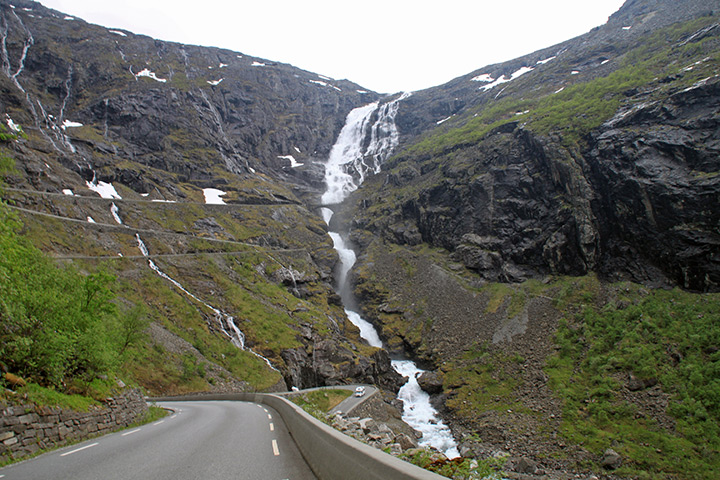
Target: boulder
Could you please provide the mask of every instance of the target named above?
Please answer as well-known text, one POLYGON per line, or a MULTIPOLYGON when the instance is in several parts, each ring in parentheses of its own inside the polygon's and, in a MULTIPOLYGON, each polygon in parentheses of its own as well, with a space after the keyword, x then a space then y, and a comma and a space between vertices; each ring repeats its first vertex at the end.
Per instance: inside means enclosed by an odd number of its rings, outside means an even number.
POLYGON ((602 467, 609 470, 614 470, 620 467, 623 461, 622 457, 618 453, 609 447, 604 453, 602 457, 600 462, 602 467))
POLYGON ((435 394, 443 392, 443 376, 441 372, 436 371, 430 372, 429 371, 423 373, 419 376, 417 380, 420 387, 426 392, 430 394, 435 394))

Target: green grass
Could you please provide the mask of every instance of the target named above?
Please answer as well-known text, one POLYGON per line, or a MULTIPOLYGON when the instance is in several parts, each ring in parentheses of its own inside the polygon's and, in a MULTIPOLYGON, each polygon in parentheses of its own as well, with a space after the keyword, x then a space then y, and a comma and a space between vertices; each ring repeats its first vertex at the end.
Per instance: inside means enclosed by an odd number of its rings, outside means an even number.
MULTIPOLYGON (((27 385, 18 389, 14 398, 22 398, 31 403, 40 406, 67 409, 77 411, 86 412, 92 407, 96 407, 102 405, 98 401, 89 396, 76 394, 69 394, 58 391, 53 388, 44 387, 33 383, 28 383, 27 385)), ((10 400, 13 397, 5 397, 10 400)))
POLYGON ((561 323, 557 332, 558 353, 548 360, 546 370, 550 378, 550 385, 564 402, 562 432, 565 437, 597 454, 612 444, 627 460, 617 473, 640 478, 711 478, 720 466, 720 365, 720 296, 716 294, 699 295, 676 290, 648 291, 636 285, 624 284, 617 287, 611 302, 603 307, 584 305, 575 316, 561 323), (666 413, 677 423, 675 429, 668 430, 620 394, 630 373, 640 379, 655 381, 670 398, 666 413))

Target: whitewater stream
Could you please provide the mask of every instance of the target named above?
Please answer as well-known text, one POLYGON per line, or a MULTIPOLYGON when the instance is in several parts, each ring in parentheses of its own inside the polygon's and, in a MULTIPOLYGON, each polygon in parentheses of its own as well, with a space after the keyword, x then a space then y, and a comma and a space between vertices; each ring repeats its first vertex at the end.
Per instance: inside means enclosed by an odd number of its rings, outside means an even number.
MULTIPOLYGON (((383 162, 398 143, 398 132, 394 121, 399 102, 410 94, 404 94, 397 99, 381 105, 377 102, 357 108, 350 112, 326 163, 325 177, 327 188, 322 197, 322 215, 329 227, 333 214, 332 205, 340 203, 352 192, 357 189, 368 174, 378 173, 383 162)), ((419 445, 433 447, 442 452, 449 458, 459 457, 456 443, 449 428, 438 418, 438 413, 430 403, 429 395, 419 387, 417 379, 423 372, 412 360, 392 360, 392 367, 409 380, 400 390, 397 397, 403 401, 403 420, 422 434, 419 445)), ((340 259, 340 265, 336 273, 337 291, 341 297, 349 320, 359 328, 361 337, 371 346, 382 348, 383 344, 374 326, 353 310, 355 302, 346 276, 356 261, 355 253, 339 232, 329 232, 340 259)))

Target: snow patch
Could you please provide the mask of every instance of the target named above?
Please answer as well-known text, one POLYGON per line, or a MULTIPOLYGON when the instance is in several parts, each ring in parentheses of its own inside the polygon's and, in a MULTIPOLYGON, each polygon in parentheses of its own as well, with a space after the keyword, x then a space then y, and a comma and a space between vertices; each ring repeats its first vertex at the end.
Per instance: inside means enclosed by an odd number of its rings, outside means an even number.
POLYGON ((521 76, 534 70, 532 67, 524 66, 512 73, 510 77, 504 75, 488 85, 484 85, 479 88, 483 90, 487 91, 501 84, 509 82, 521 76))
POLYGON ((227 192, 218 189, 210 188, 204 188, 203 192, 206 204, 214 204, 225 205, 226 203, 220 197, 225 195, 227 192))
POLYGON ((292 155, 287 155, 285 156, 278 156, 278 158, 282 159, 289 160, 291 168, 294 168, 299 167, 305 165, 302 163, 298 163, 292 155))
POLYGON ((224 79, 225 78, 221 78, 221 79, 214 81, 207 81, 207 83, 213 86, 216 86, 220 84, 224 79))
POLYGON ((14 122, 8 114, 6 114, 6 122, 9 128, 12 130, 16 132, 20 132, 23 130, 22 129, 19 125, 14 122))
POLYGON ((70 189, 64 189, 63 188, 62 193, 69 196, 74 196, 74 192, 70 189))
POLYGON ((356 90, 357 93, 362 94, 366 94, 369 92, 365 90, 356 90))
POLYGON ((87 222, 90 223, 96 223, 95 221, 91 216, 87 216, 87 222))
POLYGON ((543 60, 539 60, 537 63, 538 65, 542 65, 547 63, 557 58, 557 56, 553 56, 543 60))
POLYGON ((127 37, 127 34, 121 31, 117 30, 109 30, 110 33, 118 35, 125 37, 127 37))
POLYGON ((75 20, 75 18, 71 16, 66 16, 65 15, 64 20, 70 20, 68 21, 75 20))
POLYGON ((451 119, 454 115, 452 115, 446 118, 436 122, 437 125, 440 125, 445 122, 451 119))
POLYGON ((323 86, 328 86, 328 83, 322 81, 314 80, 308 80, 312 83, 317 84, 323 86))
POLYGON ((293 148, 297 153, 301 153, 301 151, 298 147, 294 146, 293 148))
POLYGON ((574 70, 572 72, 571 70, 571 75, 576 75, 580 74, 580 71, 574 70))
POLYGON ((561 88, 555 91, 554 93, 556 94, 562 92, 565 88, 566 87, 561 87, 561 88))
POLYGON ((123 223, 119 215, 119 210, 115 203, 112 203, 111 208, 111 213, 114 219, 118 224, 122 225, 123 223))
POLYGON ((331 82, 332 78, 322 75, 318 75, 318 77, 331 82))
POLYGON ((256 61, 252 61, 254 62, 250 65, 252 66, 259 67, 265 67, 266 65, 267 64, 260 62, 256 61))
POLYGON ((149 196, 149 193, 141 193, 140 195, 143 197, 145 197, 149 196))
POLYGON ((219 66, 219 68, 223 68, 228 67, 228 64, 220 63, 219 66))
POLYGON ((611 60, 607 59, 603 61, 602 60, 601 65, 604 65, 610 62, 610 61, 611 60))
POLYGON ((146 68, 134 76, 139 77, 147 77, 162 83, 168 82, 166 81, 168 80, 157 77, 157 75, 153 72, 146 68))
POLYGON ((515 115, 517 116, 524 115, 530 112, 530 110, 526 110, 524 111, 516 112, 515 115))
POLYGON ((96 183, 92 183, 86 180, 86 184, 89 189, 99 194, 102 198, 109 199, 123 199, 117 192, 112 184, 100 181, 96 183))
POLYGON ((631 26, 623 26, 622 29, 626 31, 630 30, 633 27, 631 26))
POLYGON ((61 127, 64 131, 67 128, 74 128, 81 127, 84 125, 81 123, 77 122, 73 122, 69 120, 65 120, 62 125, 61 127))
POLYGON ((486 74, 481 74, 472 78, 471 80, 474 81, 487 83, 495 81, 494 80, 490 74, 484 73, 486 74))

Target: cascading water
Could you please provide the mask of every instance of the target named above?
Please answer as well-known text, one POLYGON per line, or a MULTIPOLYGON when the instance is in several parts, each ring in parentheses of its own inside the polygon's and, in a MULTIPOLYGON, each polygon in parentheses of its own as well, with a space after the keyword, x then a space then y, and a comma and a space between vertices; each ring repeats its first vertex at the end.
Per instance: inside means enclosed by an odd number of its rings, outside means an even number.
MULTIPOLYGON (((379 106, 378 102, 357 108, 350 112, 326 163, 325 177, 327 188, 322 197, 322 215, 328 226, 334 213, 328 206, 340 203, 362 183, 367 174, 379 172, 382 163, 397 145, 398 133, 394 120, 398 109, 398 102, 410 95, 406 93, 395 100, 379 106), (371 119, 377 110, 377 117, 371 125, 371 119), (369 135, 369 142, 366 148, 362 147, 369 135)), ((408 381, 400 390, 398 396, 403 402, 403 420, 423 434, 419 444, 433 447, 443 452, 450 458, 459 457, 457 445, 449 429, 437 416, 437 412, 430 403, 428 394, 418 386, 417 377, 424 372, 411 360, 392 360, 393 368, 402 375, 408 377, 408 381)), ((340 259, 340 265, 337 273, 337 291, 343 300, 349 320, 359 328, 361 337, 372 346, 382 348, 382 342, 374 326, 348 307, 355 304, 346 276, 356 261, 356 255, 339 233, 329 232, 340 259)))

